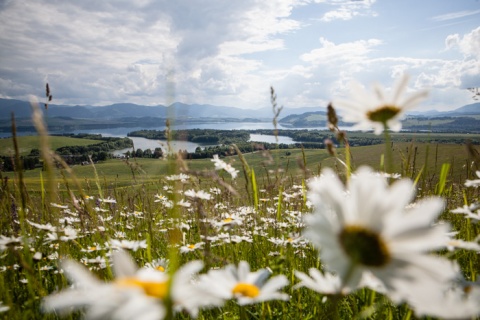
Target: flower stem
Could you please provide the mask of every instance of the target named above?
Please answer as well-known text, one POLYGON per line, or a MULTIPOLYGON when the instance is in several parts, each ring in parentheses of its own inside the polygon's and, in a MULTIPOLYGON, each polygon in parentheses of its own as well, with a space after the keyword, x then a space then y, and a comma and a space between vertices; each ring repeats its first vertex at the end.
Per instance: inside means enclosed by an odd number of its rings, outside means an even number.
POLYGON ((340 292, 332 296, 332 301, 329 314, 332 315, 332 319, 340 319, 340 311, 339 304, 344 295, 343 293, 346 286, 353 274, 357 264, 356 263, 352 261, 344 276, 343 276, 341 288, 340 292))
POLYGON ((393 156, 392 152, 391 139, 387 124, 385 122, 384 126, 385 144, 385 157, 384 168, 384 172, 389 173, 393 173, 393 156))
POLYGON ((351 155, 350 146, 347 139, 346 141, 345 139, 345 151, 346 169, 346 181, 348 182, 350 178, 352 169, 351 166, 351 155))

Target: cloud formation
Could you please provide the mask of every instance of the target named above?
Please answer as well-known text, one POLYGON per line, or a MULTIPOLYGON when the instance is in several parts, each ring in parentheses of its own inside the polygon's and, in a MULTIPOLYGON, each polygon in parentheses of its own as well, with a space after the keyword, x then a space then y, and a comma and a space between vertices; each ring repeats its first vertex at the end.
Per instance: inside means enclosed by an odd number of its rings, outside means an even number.
POLYGON ((26 99, 29 94, 42 96, 45 82, 49 82, 56 103, 102 105, 121 102, 155 105, 177 101, 254 108, 269 106, 269 86, 274 85, 280 103, 290 107, 323 106, 336 95, 348 94, 348 81, 355 79, 368 85, 375 80, 387 85, 402 72, 409 72, 413 79, 410 90, 427 87, 432 89, 432 106, 441 109, 461 106, 469 101, 468 93, 460 90, 467 86, 479 86, 480 27, 467 21, 480 12, 479 8, 438 9, 433 17, 425 16, 425 21, 438 32, 431 50, 419 49, 414 27, 408 19, 409 12, 394 8, 392 4, 367 0, 358 1, 336 0, 270 0, 220 1, 214 0, 142 1, 44 0, 17 1, 7 0, 0 3, 0 97, 26 99), (441 23, 452 20, 459 22, 449 27, 441 23))

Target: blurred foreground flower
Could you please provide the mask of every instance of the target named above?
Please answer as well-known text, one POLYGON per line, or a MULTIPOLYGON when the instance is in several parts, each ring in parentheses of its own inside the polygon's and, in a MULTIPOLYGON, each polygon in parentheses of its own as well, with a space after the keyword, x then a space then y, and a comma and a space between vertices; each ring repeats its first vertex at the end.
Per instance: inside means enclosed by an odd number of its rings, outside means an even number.
POLYGON ((417 315, 422 316, 426 315, 438 317, 442 319, 477 319, 480 312, 480 307, 479 303, 480 299, 480 287, 479 283, 471 283, 464 281, 464 284, 453 282, 451 286, 447 288, 436 288, 439 290, 429 290, 428 294, 418 295, 417 299, 411 303, 417 315))
POLYGON ((427 91, 419 91, 407 96, 405 93, 407 88, 408 76, 404 74, 397 82, 391 94, 387 97, 382 87, 375 85, 373 89, 373 94, 370 94, 357 83, 352 83, 352 94, 353 96, 351 100, 339 100, 334 102, 334 106, 344 111, 343 120, 346 122, 351 122, 356 123, 355 129, 368 130, 374 128, 375 134, 379 134, 387 128, 396 132, 400 131, 402 126, 400 121, 405 112, 412 109, 427 97, 427 91))
POLYGON ((309 239, 319 248, 322 261, 328 271, 337 273, 341 280, 341 289, 348 288, 356 289, 362 286, 361 282, 367 274, 371 274, 381 282, 390 298, 397 303, 405 301, 412 302, 420 295, 428 295, 430 290, 437 290, 448 285, 457 275, 455 265, 447 259, 429 254, 429 251, 439 249, 445 246, 445 236, 449 228, 446 224, 431 225, 444 208, 443 201, 438 198, 425 199, 409 209, 404 209, 414 197, 414 185, 409 179, 402 179, 389 186, 384 178, 375 174, 368 168, 360 168, 345 188, 338 177, 329 169, 324 170, 322 176, 310 182, 310 190, 308 195, 315 207, 314 214, 305 218, 306 226, 305 237, 309 239))
POLYGON ((0 313, 8 311, 10 308, 10 307, 3 304, 3 301, 0 301, 0 313))
MULTIPOLYGON (((336 294, 341 292, 341 280, 338 275, 327 272, 323 274, 317 269, 313 268, 309 268, 309 275, 299 271, 295 270, 295 274, 301 281, 293 287, 296 288, 306 287, 317 292, 325 294, 336 294)), ((349 293, 346 289, 344 293, 349 293)))
POLYGON ((122 251, 114 253, 113 260, 117 278, 113 282, 105 283, 95 277, 79 263, 69 260, 62 262, 62 268, 69 279, 74 284, 71 288, 45 298, 43 307, 46 312, 54 312, 67 313, 79 309, 86 309, 85 318, 90 319, 100 319, 104 318, 113 319, 162 319, 166 312, 162 304, 158 303, 157 297, 165 295, 167 291, 167 279, 164 273, 136 273, 136 268, 130 258, 122 251))
POLYGON ((14 247, 21 246, 22 244, 22 237, 8 237, 1 235, 0 236, 0 253, 4 251, 9 247, 14 247))
POLYGON ((113 252, 113 266, 116 277, 112 282, 106 283, 96 278, 91 274, 79 263, 69 260, 63 262, 62 266, 67 276, 73 283, 72 287, 59 293, 46 297, 43 304, 43 309, 48 312, 68 312, 80 309, 86 309, 86 319, 162 319, 168 314, 166 310, 185 310, 196 318, 200 307, 214 306, 221 305, 221 300, 200 290, 192 283, 192 277, 203 268, 203 263, 199 261, 193 261, 182 266, 171 278, 167 273, 151 268, 138 269, 128 254, 123 251, 113 252))
POLYGON ((237 176, 239 171, 219 158, 218 154, 215 154, 211 160, 213 163, 214 161, 215 169, 218 170, 222 170, 222 169, 228 172, 232 177, 234 180, 237 176))
POLYGON ((110 239, 110 246, 116 249, 126 249, 134 251, 136 251, 139 249, 143 249, 147 248, 147 244, 146 240, 132 241, 128 240, 124 240, 110 239))
POLYGON ((284 275, 278 275, 267 281, 271 273, 266 269, 262 269, 255 272, 250 272, 250 265, 245 261, 241 261, 237 267, 233 265, 228 265, 223 269, 215 270, 211 270, 206 274, 199 277, 199 286, 210 292, 212 295, 225 300, 236 299, 239 305, 251 304, 271 300, 288 300, 289 296, 287 294, 277 291, 290 283, 284 275))
POLYGON ((467 187, 475 187, 475 188, 480 186, 480 171, 476 171, 476 174, 479 179, 471 180, 466 180, 465 185, 467 187))

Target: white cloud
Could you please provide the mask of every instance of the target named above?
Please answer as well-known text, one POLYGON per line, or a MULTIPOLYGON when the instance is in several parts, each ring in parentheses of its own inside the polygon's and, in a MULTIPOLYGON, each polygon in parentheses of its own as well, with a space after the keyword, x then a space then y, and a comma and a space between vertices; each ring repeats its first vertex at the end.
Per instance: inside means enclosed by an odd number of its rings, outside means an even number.
POLYGON ((463 54, 464 58, 462 61, 457 61, 450 72, 450 77, 455 79, 457 86, 464 89, 471 87, 480 87, 480 27, 479 27, 462 36, 455 34, 447 36, 445 43, 447 49, 456 49, 463 54))
POLYGON ((372 5, 377 1, 375 0, 357 0, 349 1, 333 0, 328 1, 321 1, 331 5, 338 6, 338 8, 327 12, 322 16, 321 21, 329 22, 335 20, 349 20, 357 16, 375 16, 378 14, 370 9, 372 5))
POLYGON ((166 100, 183 98, 194 99, 204 90, 213 94, 210 90, 217 88, 219 95, 246 102, 248 94, 240 91, 251 89, 250 82, 256 83, 262 77, 247 73, 260 68, 261 62, 250 59, 229 57, 284 48, 284 41, 278 36, 299 29, 300 23, 289 18, 293 8, 302 2, 279 0, 270 1, 250 0, 238 2, 220 2, 215 0, 189 1, 101 1, 71 1, 54 2, 43 0, 34 0, 27 2, 13 1, 3 5, 0 15, 0 53, 2 60, 0 67, 0 80, 24 83, 25 91, 21 94, 11 86, 0 86, 0 96, 19 98, 44 90, 43 80, 48 77, 57 103, 82 104, 103 104, 122 101, 150 104, 166 103, 166 100))
POLYGON ((434 21, 445 21, 467 17, 473 15, 479 14, 480 10, 475 10, 467 11, 469 10, 466 10, 462 11, 452 12, 450 13, 436 16, 431 18, 434 21))
MULTIPOLYGON (((346 84, 353 79, 368 84, 374 80, 388 84, 401 73, 408 72, 412 75, 411 89, 428 86, 435 90, 452 93, 467 85, 478 86, 480 41, 480 28, 467 32, 456 25, 450 33, 442 34, 447 50, 441 52, 430 50, 417 55, 413 44, 410 56, 394 56, 398 47, 410 46, 407 39, 396 40, 397 32, 388 33, 381 28, 367 29, 372 23, 361 24, 355 17, 382 19, 374 10, 383 9, 373 0, 357 1, 335 0, 246 0, 242 1, 190 0, 148 0, 134 1, 122 0, 0 1, 0 97, 25 98, 31 93, 43 97, 45 81, 50 83, 55 103, 104 105, 119 102, 146 104, 166 104, 176 101, 247 107, 269 106, 269 86, 273 84, 279 97, 279 103, 289 107, 324 105, 336 95, 345 92, 346 84), (330 24, 320 22, 319 18, 328 21, 336 20, 339 30, 329 30, 330 24), (355 26, 360 27, 362 34, 356 33, 355 26), (343 22, 350 27, 342 28, 343 22)), ((435 17, 435 21, 443 21, 466 15, 459 10, 454 14, 435 17)), ((441 101, 433 96, 440 106, 441 101)))
POLYGON ((480 57, 480 26, 462 37, 458 34, 450 35, 447 37, 445 42, 447 49, 457 48, 467 57, 473 57, 479 59, 480 57))
POLYGON ((322 37, 319 39, 321 47, 313 50, 308 53, 303 54, 300 58, 304 61, 314 64, 328 64, 335 60, 343 60, 350 63, 351 61, 361 59, 367 55, 367 53, 371 52, 373 48, 382 44, 382 41, 377 39, 361 40, 348 43, 336 44, 322 37))

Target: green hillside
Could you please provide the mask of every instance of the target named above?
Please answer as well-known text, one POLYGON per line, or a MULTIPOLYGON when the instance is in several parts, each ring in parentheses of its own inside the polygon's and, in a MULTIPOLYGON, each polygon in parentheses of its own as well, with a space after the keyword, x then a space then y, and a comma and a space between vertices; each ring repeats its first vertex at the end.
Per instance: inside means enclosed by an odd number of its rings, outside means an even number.
MULTIPOLYGON (((393 148, 395 163, 395 171, 414 178, 421 172, 435 178, 440 170, 443 163, 452 163, 450 177, 454 182, 462 181, 469 172, 465 169, 469 156, 464 145, 455 144, 401 143, 394 143, 393 148)), ((290 149, 286 150, 272 150, 268 153, 256 152, 243 155, 249 166, 255 170, 259 185, 265 187, 275 179, 275 171, 279 168, 281 177, 295 180, 299 177, 318 174, 323 167, 333 167, 342 171, 342 164, 323 149, 307 149, 302 153, 302 149, 290 149), (306 171, 302 170, 299 164, 306 163, 306 171)), ((105 187, 123 187, 135 185, 151 185, 153 189, 163 177, 168 174, 170 164, 167 160, 139 158, 127 161, 115 159, 100 162, 94 166, 72 166, 74 176, 81 182, 84 189, 89 190, 95 186, 95 170, 105 187)), ((381 169, 381 158, 384 151, 384 145, 352 147, 352 164, 355 169, 366 164, 376 169, 381 169)), ((24 171, 24 178, 29 190, 36 191, 40 190, 41 169, 24 171)), ((191 170, 197 172, 214 169, 211 159, 185 160, 186 166, 191 170)), ((223 159, 242 172, 242 166, 238 156, 231 156, 223 159)), ((57 181, 61 189, 65 190, 63 178, 60 171, 57 171, 57 181)), ((340 159, 344 159, 344 149, 340 147, 337 151, 340 159)), ((6 172, 1 175, 14 178, 14 172, 6 172)), ((244 174, 240 174, 236 184, 240 184, 244 174)))
MULTIPOLYGON (((58 148, 66 146, 85 146, 103 142, 100 140, 78 138, 58 136, 49 136, 49 142, 52 150, 56 150, 58 148)), ((38 136, 22 136, 17 138, 19 149, 20 155, 28 155, 32 149, 39 149, 40 145, 40 140, 38 136)), ((5 138, 0 140, 0 156, 9 156, 14 154, 14 146, 12 138, 5 138)))
MULTIPOLYGON (((402 127, 404 130, 419 131, 446 132, 479 133, 480 129, 480 116, 478 111, 473 111, 477 105, 466 106, 463 112, 442 113, 434 116, 412 115, 406 117, 402 122, 402 127)), ((280 124, 296 128, 306 127, 307 128, 326 127, 327 123, 325 112, 319 111, 315 112, 309 112, 301 114, 293 114, 279 120, 280 124)), ((350 126, 351 124, 343 122, 339 116, 339 126, 350 126)))

